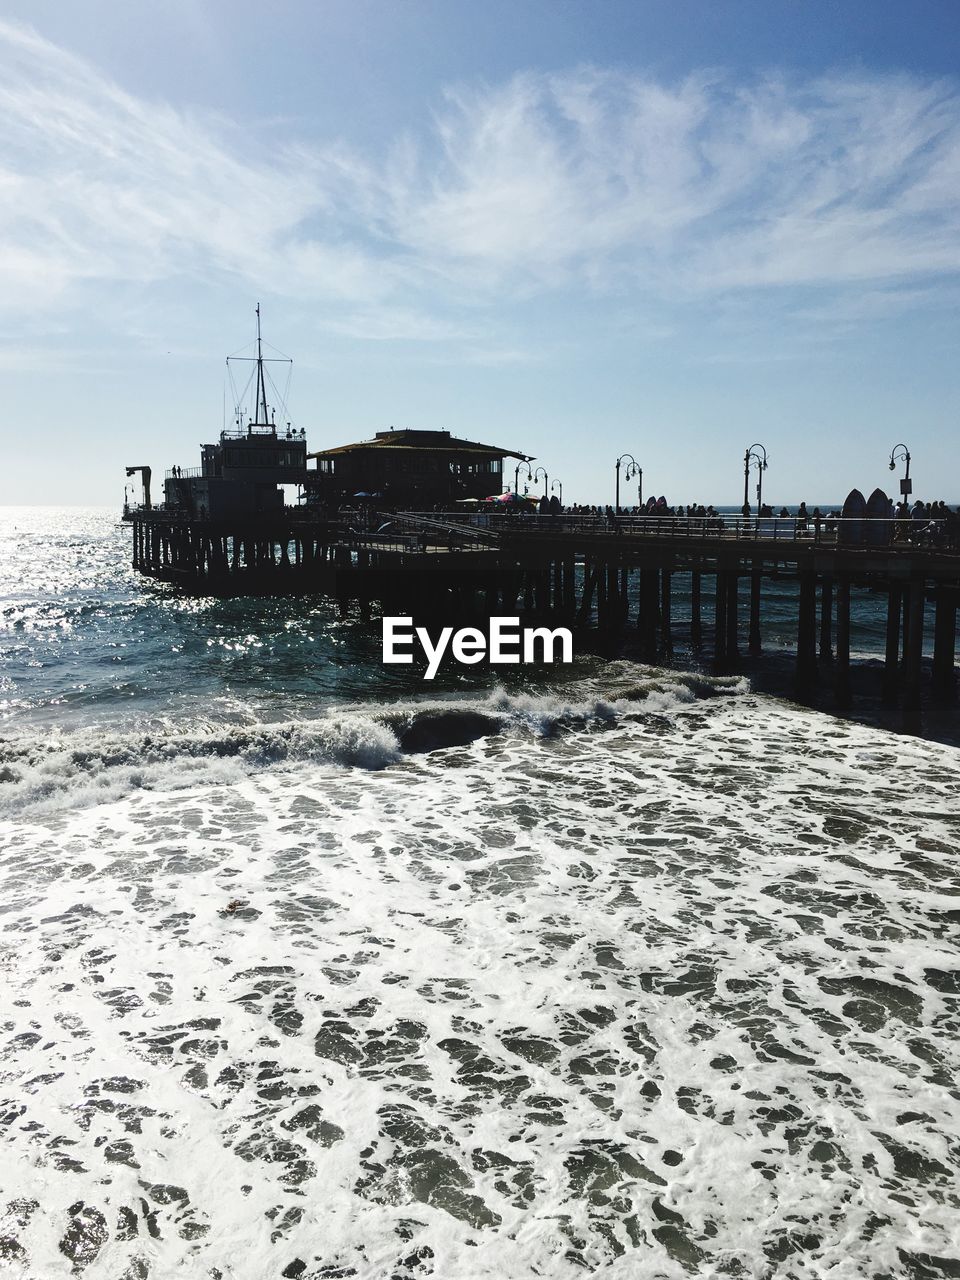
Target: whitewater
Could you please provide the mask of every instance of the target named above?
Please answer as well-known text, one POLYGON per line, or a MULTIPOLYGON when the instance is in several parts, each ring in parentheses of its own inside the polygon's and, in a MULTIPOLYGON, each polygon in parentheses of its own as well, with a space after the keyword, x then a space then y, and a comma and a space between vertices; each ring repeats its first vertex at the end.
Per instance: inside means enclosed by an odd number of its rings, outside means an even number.
POLYGON ((848 721, 755 692, 747 680, 583 658, 565 674, 503 683, 503 671, 452 675, 427 697, 379 667, 377 629, 338 621, 321 602, 184 602, 129 575, 123 531, 109 512, 6 512, 0 522, 0 957, 3 1031, 0 1063, 0 1263, 11 1276, 103 1278, 420 1277, 923 1277, 960 1274, 960 1095, 957 1090, 960 761, 955 748, 848 721))

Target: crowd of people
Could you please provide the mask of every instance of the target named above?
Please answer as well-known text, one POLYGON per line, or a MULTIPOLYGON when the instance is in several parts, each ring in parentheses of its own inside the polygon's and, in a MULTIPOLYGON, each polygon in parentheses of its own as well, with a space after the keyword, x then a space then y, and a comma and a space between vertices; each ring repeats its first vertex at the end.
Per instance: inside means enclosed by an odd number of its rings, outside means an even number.
MULTIPOLYGON (((895 505, 891 500, 885 519, 890 521, 891 541, 929 546, 960 547, 960 508, 950 508, 943 499, 932 502, 916 501, 912 506, 904 500, 895 505)), ((852 525, 865 517, 845 520, 840 510, 823 510, 817 505, 812 510, 802 501, 794 513, 784 506, 777 511, 767 503, 755 508, 745 507, 740 518, 790 523, 789 533, 797 537, 810 536, 819 539, 822 534, 844 540, 852 525)), ((641 518, 657 520, 720 520, 720 514, 714 506, 693 503, 685 506, 621 507, 617 514, 612 506, 574 504, 561 510, 567 515, 603 518, 613 525, 619 516, 633 520, 641 518)), ((545 508, 545 500, 540 500, 540 514, 558 514, 560 509, 554 497, 549 508, 545 508)))
MULTIPOLYGON (((738 516, 724 515, 713 505, 691 504, 621 507, 617 512, 612 505, 574 503, 563 507, 556 495, 509 504, 480 503, 473 514, 497 514, 559 516, 602 520, 616 532, 640 520, 656 523, 669 521, 673 529, 689 531, 688 521, 704 522, 696 531, 710 532, 709 522, 715 521, 717 531, 732 520, 759 522, 760 535, 836 540, 842 542, 862 541, 862 522, 867 519, 889 521, 890 542, 950 548, 960 548, 960 508, 950 508, 944 500, 890 503, 886 513, 879 517, 873 512, 844 517, 842 511, 814 506, 811 511, 804 501, 793 511, 784 506, 776 510, 768 504, 742 508, 738 516)), ((435 504, 435 514, 450 514, 449 505, 435 504)))
POLYGON ((916 501, 912 507, 905 501, 901 501, 894 509, 895 529, 895 539, 900 541, 920 542, 927 545, 957 547, 960 543, 960 509, 950 508, 943 499, 933 502, 916 501))
MULTIPOLYGON (((944 500, 930 502, 916 501, 912 506, 904 499, 895 505, 891 499, 886 513, 880 517, 868 512, 867 518, 889 521, 890 541, 928 546, 956 547, 960 542, 960 510, 949 507, 944 500)), ((819 506, 808 512, 806 503, 801 503, 796 516, 797 532, 799 537, 812 531, 814 536, 819 537, 821 529, 829 536, 834 534, 842 541, 849 540, 850 526, 859 524, 860 516, 844 518, 841 511, 822 512, 819 506)), ((769 508, 761 508, 761 517, 773 514, 769 508)), ((789 517, 788 509, 782 508, 780 517, 789 517)))

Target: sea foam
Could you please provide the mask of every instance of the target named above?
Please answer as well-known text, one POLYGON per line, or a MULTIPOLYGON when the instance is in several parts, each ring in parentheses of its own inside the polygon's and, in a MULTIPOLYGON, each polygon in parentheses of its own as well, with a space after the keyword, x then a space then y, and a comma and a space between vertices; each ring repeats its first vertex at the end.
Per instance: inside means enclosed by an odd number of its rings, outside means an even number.
MULTIPOLYGON (((7 1141, 0 1207, 8 1266, 29 1276, 236 1276, 480 1277, 905 1275, 921 1280, 955 1253, 958 1001, 955 945, 960 772, 953 754, 750 695, 684 702, 676 714, 596 716, 570 732, 541 731, 554 720, 497 693, 485 713, 504 728, 443 750, 413 753, 379 772, 291 758, 59 814, 56 823, 10 820, 3 829, 5 1019, 1 1113, 7 1141)), ((585 715, 589 698, 553 706, 585 715)))

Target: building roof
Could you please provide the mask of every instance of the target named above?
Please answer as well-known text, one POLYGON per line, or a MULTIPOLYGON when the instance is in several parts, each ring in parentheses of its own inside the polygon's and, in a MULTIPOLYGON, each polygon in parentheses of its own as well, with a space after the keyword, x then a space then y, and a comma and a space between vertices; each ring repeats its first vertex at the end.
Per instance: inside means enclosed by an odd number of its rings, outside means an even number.
POLYGON ((436 431, 404 429, 378 432, 372 440, 363 441, 309 453, 308 458, 326 458, 356 451, 381 450, 408 450, 443 452, 469 453, 487 457, 501 457, 510 456, 525 461, 531 461, 532 457, 517 451, 451 436, 448 431, 436 431))

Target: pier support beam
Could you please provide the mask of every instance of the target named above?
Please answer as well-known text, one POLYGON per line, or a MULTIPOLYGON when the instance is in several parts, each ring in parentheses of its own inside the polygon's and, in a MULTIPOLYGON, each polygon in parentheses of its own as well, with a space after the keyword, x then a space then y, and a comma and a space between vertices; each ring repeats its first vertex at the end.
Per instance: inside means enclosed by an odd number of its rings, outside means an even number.
POLYGON ((576 611, 576 572, 575 559, 572 555, 564 561, 564 609, 572 617, 576 611))
POLYGON ((886 632, 885 661, 882 682, 882 700, 889 705, 895 704, 898 696, 899 674, 901 605, 902 592, 900 587, 891 584, 888 594, 886 632))
POLYGON ((942 585, 937 588, 934 635, 933 682, 937 695, 946 701, 953 701, 956 694, 955 670, 957 591, 942 585))
POLYGON ((836 705, 840 709, 848 709, 851 704, 850 669, 850 582, 846 576, 842 576, 837 583, 836 614, 836 659, 834 671, 834 693, 836 705))
POLYGON ((701 589, 701 571, 697 569, 691 572, 691 644, 694 650, 699 650, 702 645, 701 589))
POLYGON ((672 651, 671 608, 672 575, 669 569, 663 569, 661 575, 660 608, 661 634, 663 649, 668 658, 672 651))
POLYGON ((715 576, 715 610, 714 643, 714 669, 719 673, 726 671, 727 661, 726 645, 727 641, 727 586, 724 574, 718 571, 715 576))
POLYGON ((653 663, 657 661, 658 653, 657 636, 659 620, 659 570, 640 569, 640 591, 639 614, 640 643, 641 655, 644 661, 653 663))
POLYGON ((798 692, 809 692, 814 683, 817 674, 816 653, 816 578, 813 570, 803 569, 800 575, 796 677, 798 692))
POLYGON ((833 590, 834 586, 832 577, 827 575, 821 580, 820 599, 820 617, 819 656, 821 660, 830 661, 832 657, 832 632, 833 590))
POLYGON ((616 611, 615 582, 612 563, 605 561, 601 567, 598 579, 597 597, 598 625, 601 631, 611 629, 612 621, 616 611))
POLYGON ((748 643, 750 656, 759 656, 762 650, 762 644, 760 624, 762 567, 759 562, 755 562, 752 569, 750 584, 749 637, 748 643))
POLYGON ((622 626, 621 578, 618 563, 610 561, 607 568, 608 625, 613 629, 622 626))
POLYGON ((904 729, 909 732, 919 732, 921 719, 921 683, 925 586, 923 580, 914 578, 910 583, 907 600, 906 617, 904 690, 903 695, 903 717, 904 729))
POLYGON ((593 595, 597 582, 598 568, 597 564, 586 559, 584 559, 583 588, 581 602, 577 616, 578 625, 584 626, 588 625, 591 617, 593 595))
POLYGON ((739 583, 737 571, 733 570, 725 572, 726 588, 726 634, 725 659, 728 667, 735 663, 739 655, 738 644, 738 597, 739 583))

